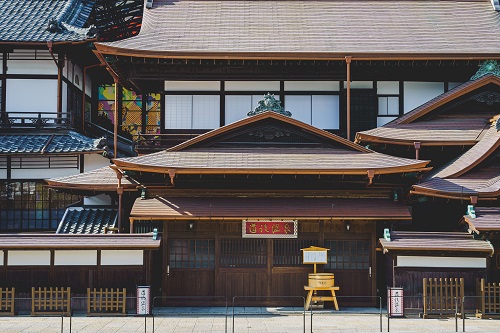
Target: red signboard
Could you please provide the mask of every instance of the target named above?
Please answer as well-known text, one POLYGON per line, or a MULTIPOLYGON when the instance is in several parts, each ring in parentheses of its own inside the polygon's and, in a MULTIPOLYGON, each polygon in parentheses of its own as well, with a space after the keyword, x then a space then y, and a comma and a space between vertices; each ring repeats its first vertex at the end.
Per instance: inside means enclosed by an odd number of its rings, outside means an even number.
POLYGON ((265 238, 297 238, 297 220, 243 220, 242 237, 265 238))

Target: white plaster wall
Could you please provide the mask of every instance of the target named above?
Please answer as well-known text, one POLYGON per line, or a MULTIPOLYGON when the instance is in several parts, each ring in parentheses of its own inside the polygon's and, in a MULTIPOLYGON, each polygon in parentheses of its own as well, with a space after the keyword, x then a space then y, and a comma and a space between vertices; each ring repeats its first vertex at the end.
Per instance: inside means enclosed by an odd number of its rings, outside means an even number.
POLYGON ((380 94, 399 94, 399 82, 397 81, 380 81, 378 82, 377 83, 377 93, 380 94))
POLYGON ((8 252, 8 266, 41 266, 50 265, 50 251, 46 250, 24 251, 13 250, 8 252))
POLYGON ((440 94, 444 93, 444 82, 404 82, 404 112, 406 113, 427 102, 440 94))
POLYGON ((93 170, 110 165, 110 161, 109 159, 104 157, 100 154, 85 154, 84 159, 84 172, 92 171, 93 170))
POLYGON ((398 117, 377 117, 377 127, 380 127, 397 118, 398 117))
POLYGON ((100 195, 89 197, 84 197, 83 202, 84 206, 110 206, 112 202, 110 196, 104 194, 100 194, 100 195))
POLYGON ((338 81, 284 81, 284 90, 287 91, 339 91, 340 86, 338 81))
MULTIPOLYGON (((280 81, 225 81, 225 91, 264 91, 268 92, 272 94, 276 92, 279 92, 280 88, 280 81)), ((261 99, 264 97, 262 95, 261 99)))
MULTIPOLYGON (((350 88, 353 89, 372 89, 373 87, 373 81, 351 81, 350 88)), ((347 88, 347 83, 348 82, 344 81, 344 88, 347 88)))
POLYGON ((97 250, 56 250, 55 252, 54 265, 67 265, 71 266, 86 265, 97 265, 97 250))
POLYGON ((81 68, 79 66, 75 65, 73 69, 73 75, 71 79, 71 83, 72 81, 81 91, 83 88, 83 72, 81 68), (78 75, 78 83, 76 78, 78 75))
POLYGON ((0 266, 3 266, 4 262, 4 251, 2 250, 0 250, 0 266))
POLYGON ((101 250, 101 265, 112 265, 116 266, 121 265, 143 265, 143 250, 101 250))
POLYGON ((59 169, 12 169, 12 174, 11 179, 45 179, 56 178, 74 175, 79 173, 79 169, 75 168, 63 168, 59 169))
POLYGON ((62 111, 63 113, 68 111, 68 88, 67 83, 63 82, 62 83, 62 111))
POLYGON ((438 257, 416 256, 397 256, 397 267, 425 267, 448 268, 486 268, 486 258, 464 257, 438 257))
POLYGON ((7 112, 27 112, 31 111, 38 112, 48 112, 57 113, 57 80, 15 79, 7 79, 6 86, 6 108, 7 112))
POLYGON ((221 86, 220 81, 164 81, 164 87, 165 91, 220 91, 221 86))
POLYGON ((63 70, 64 74, 64 76, 71 82, 72 82, 73 72, 73 66, 74 66, 71 61, 65 61, 65 66, 63 70))
POLYGON ((58 71, 57 67, 52 59, 48 59, 46 60, 7 60, 7 74, 24 74, 33 75, 37 74, 48 75, 58 75, 58 71))
MULTIPOLYGON (((87 74, 86 77, 85 88, 86 86, 85 94, 90 97, 92 97, 92 78, 91 76, 87 74)), ((83 81, 83 73, 82 75, 82 83, 83 81)))

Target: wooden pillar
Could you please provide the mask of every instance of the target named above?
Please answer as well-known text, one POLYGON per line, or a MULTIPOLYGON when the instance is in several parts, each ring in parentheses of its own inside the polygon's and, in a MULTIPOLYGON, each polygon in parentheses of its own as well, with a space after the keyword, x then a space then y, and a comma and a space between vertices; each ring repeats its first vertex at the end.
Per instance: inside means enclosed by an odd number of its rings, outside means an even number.
POLYGON ((118 115, 120 86, 118 80, 115 76, 114 81, 115 89, 114 110, 114 137, 113 135, 114 141, 113 139, 114 145, 114 154, 113 158, 117 158, 117 142, 118 122, 118 115))
POLYGON ((350 88, 351 74, 351 70, 350 66, 352 58, 351 56, 346 56, 345 58, 347 66, 347 97, 346 95, 347 102, 346 100, 347 105, 346 109, 347 117, 347 140, 350 140, 350 88))

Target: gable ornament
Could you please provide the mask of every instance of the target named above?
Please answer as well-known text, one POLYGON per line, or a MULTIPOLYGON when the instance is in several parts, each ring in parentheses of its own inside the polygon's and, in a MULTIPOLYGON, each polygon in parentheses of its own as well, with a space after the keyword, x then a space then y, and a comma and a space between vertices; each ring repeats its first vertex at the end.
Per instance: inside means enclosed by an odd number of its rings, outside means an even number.
POLYGON ((271 111, 290 117, 292 116, 292 113, 288 111, 284 110, 284 109, 281 105, 280 101, 275 99, 274 94, 270 94, 269 92, 265 94, 263 99, 258 102, 258 106, 252 111, 248 112, 247 116, 253 116, 267 111, 271 111))
POLYGON ((490 74, 496 76, 500 78, 500 64, 495 60, 485 60, 481 65, 478 71, 472 76, 470 80, 476 80, 486 75, 490 74))

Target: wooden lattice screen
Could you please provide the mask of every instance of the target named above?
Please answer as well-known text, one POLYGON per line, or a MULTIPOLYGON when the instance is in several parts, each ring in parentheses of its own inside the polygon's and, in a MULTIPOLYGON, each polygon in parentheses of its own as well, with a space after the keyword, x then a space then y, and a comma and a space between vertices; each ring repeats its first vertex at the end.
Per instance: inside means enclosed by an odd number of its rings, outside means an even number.
POLYGON ((126 288, 120 289, 109 288, 101 289, 95 289, 87 288, 87 315, 91 316, 100 315, 104 315, 117 314, 126 315, 126 288))
POLYGON ((481 318, 487 318, 496 317, 500 315, 500 283, 486 283, 483 277, 478 284, 478 294, 479 298, 478 307, 476 310, 476 317, 481 318))
POLYGON ((427 318, 431 315, 445 316, 455 314, 455 310, 457 307, 457 313, 462 313, 462 299, 464 295, 464 278, 423 278, 423 317, 427 318))
POLYGON ((71 303, 70 288, 55 288, 51 287, 49 288, 45 287, 41 288, 42 287, 37 288, 33 287, 32 290, 32 307, 31 314, 32 316, 41 315, 53 314, 69 316, 71 312, 71 303))
POLYGON ((9 315, 13 316, 14 314, 14 302, 15 288, 0 288, 0 315, 9 315))

